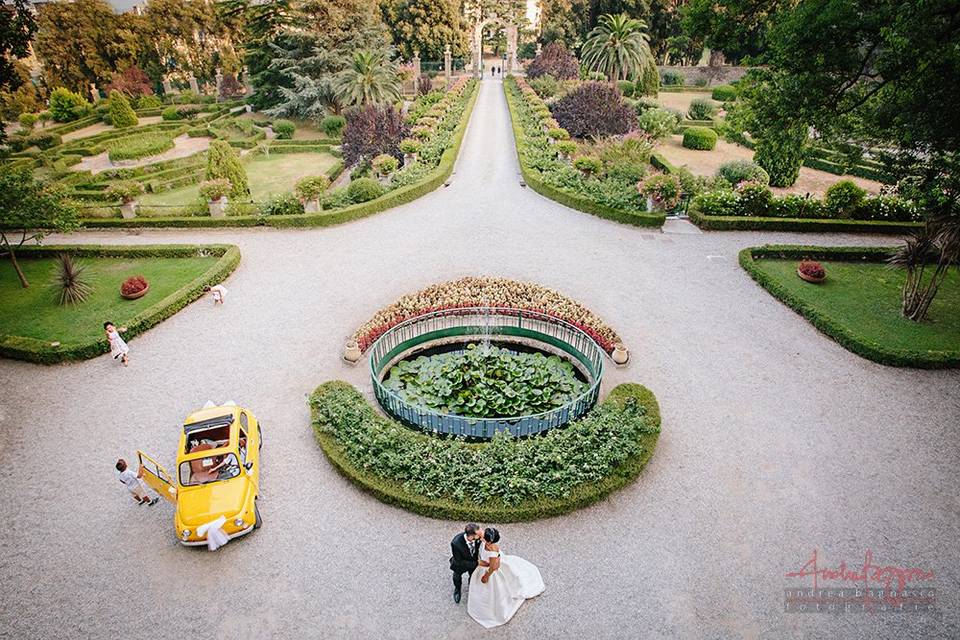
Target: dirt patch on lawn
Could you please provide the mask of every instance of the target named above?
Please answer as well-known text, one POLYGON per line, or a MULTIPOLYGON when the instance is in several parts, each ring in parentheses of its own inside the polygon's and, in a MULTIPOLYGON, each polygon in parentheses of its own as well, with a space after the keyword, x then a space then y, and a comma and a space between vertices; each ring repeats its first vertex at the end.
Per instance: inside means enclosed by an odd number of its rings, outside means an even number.
MULTIPOLYGON (((678 167, 685 167, 696 175, 713 176, 723 163, 734 160, 753 160, 753 150, 719 139, 714 151, 701 151, 688 149, 682 146, 682 135, 674 135, 658 144, 657 149, 669 162, 678 167)), ((821 197, 831 185, 842 179, 849 179, 871 193, 879 193, 883 185, 878 182, 853 176, 841 176, 802 166, 797 182, 789 188, 772 188, 773 192, 778 194, 795 193, 802 195, 808 193, 821 197)))

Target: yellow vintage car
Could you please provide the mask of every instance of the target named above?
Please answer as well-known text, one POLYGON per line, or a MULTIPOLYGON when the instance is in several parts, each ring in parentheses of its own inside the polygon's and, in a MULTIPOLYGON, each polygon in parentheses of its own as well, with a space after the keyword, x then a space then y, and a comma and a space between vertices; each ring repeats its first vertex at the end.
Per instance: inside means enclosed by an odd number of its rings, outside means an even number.
POLYGON ((220 406, 207 406, 189 415, 182 428, 176 458, 176 480, 153 458, 138 450, 144 482, 175 506, 174 524, 177 538, 182 544, 191 546, 208 544, 208 535, 225 541, 244 535, 261 526, 261 519, 257 504, 260 466, 261 431, 259 423, 251 412, 230 402, 220 406), (212 534, 210 528, 218 529, 220 533, 212 534))

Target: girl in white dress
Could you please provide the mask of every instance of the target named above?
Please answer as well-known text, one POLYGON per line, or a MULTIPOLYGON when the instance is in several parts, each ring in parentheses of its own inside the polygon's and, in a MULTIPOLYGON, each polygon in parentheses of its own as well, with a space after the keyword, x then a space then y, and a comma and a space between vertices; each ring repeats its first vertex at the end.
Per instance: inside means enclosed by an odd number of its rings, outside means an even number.
POLYGON ((120 359, 124 366, 128 366, 128 356, 129 348, 112 322, 105 322, 104 327, 109 342, 111 355, 115 359, 120 359))
POLYGON ((502 555, 497 544, 500 537, 499 532, 494 528, 488 528, 484 531, 483 542, 479 551, 478 569, 474 571, 471 577, 468 599, 468 614, 484 627, 489 628, 505 624, 511 619, 526 599, 536 597, 546 589, 540 573, 535 565, 517 556, 502 555))

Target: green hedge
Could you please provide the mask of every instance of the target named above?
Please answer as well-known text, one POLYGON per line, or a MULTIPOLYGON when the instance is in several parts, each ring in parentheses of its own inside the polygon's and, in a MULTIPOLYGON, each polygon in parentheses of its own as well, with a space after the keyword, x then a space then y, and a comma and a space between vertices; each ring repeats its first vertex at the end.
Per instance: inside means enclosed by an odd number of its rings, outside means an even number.
POLYGON ((508 77, 504 83, 504 88, 512 123, 521 173, 527 186, 546 197, 570 208, 595 215, 599 217, 635 226, 660 228, 664 223, 666 218, 665 214, 656 212, 633 212, 617 209, 598 203, 579 194, 563 191, 542 181, 539 171, 527 165, 524 149, 526 137, 516 112, 515 98, 509 88, 509 83, 516 83, 512 77, 508 77))
MULTIPOLYGON (((431 497, 409 490, 399 481, 378 476, 370 470, 357 468, 350 460, 347 452, 332 431, 336 427, 323 422, 317 405, 331 393, 342 396, 336 410, 336 416, 346 421, 360 420, 372 427, 388 430, 381 442, 392 441, 422 447, 427 439, 431 441, 437 454, 442 456, 447 442, 452 447, 463 446, 461 440, 440 438, 407 428, 381 416, 355 388, 345 382, 333 381, 319 386, 310 397, 311 420, 318 443, 333 465, 349 480, 381 501, 430 517, 453 520, 478 520, 484 522, 506 522, 527 521, 560 515, 593 504, 635 480, 653 454, 659 437, 661 421, 659 406, 653 392, 638 384, 622 384, 614 388, 602 404, 602 411, 627 411, 628 401, 643 408, 646 428, 635 443, 638 451, 615 466, 601 480, 574 485, 563 498, 542 497, 513 504, 487 500, 481 503, 449 497, 431 497)), ((549 434, 522 441, 510 439, 466 446, 476 448, 497 446, 509 457, 511 446, 550 444, 549 434)), ((590 420, 599 407, 580 421, 590 420)), ((560 429, 577 429, 577 422, 560 429)), ((511 478, 505 477, 502 482, 509 483, 511 478)))
POLYGON ((723 231, 738 230, 787 231, 812 232, 836 232, 901 234, 908 233, 923 226, 923 222, 903 222, 839 219, 754 217, 740 216, 711 216, 702 214, 696 206, 691 205, 688 210, 689 219, 701 229, 723 231))
POLYGON ((960 366, 960 352, 935 352, 898 349, 872 342, 852 331, 849 326, 839 322, 809 306, 768 274, 755 261, 759 259, 803 259, 870 262, 883 262, 891 255, 891 247, 833 247, 790 245, 765 245, 743 249, 739 254, 739 263, 755 281, 777 299, 804 317, 819 330, 850 351, 875 362, 891 366, 932 369, 956 367, 960 366))
MULTIPOLYGON (((338 209, 309 214, 262 216, 257 215, 229 216, 222 218, 212 218, 208 216, 128 219, 116 218, 90 218, 82 220, 82 226, 90 228, 146 227, 246 227, 263 225, 277 227, 319 227, 339 224, 375 214, 397 206, 411 202, 441 186, 451 176, 468 122, 479 93, 479 85, 474 83, 469 97, 460 121, 453 133, 451 145, 443 151, 439 164, 424 179, 416 183, 392 190, 383 196, 371 201, 338 209)), ((342 171, 342 165, 337 172, 342 171)))
MULTIPOLYGON (((144 332, 168 318, 187 305, 202 296, 204 286, 219 283, 234 271, 240 261, 240 250, 236 245, 221 244, 217 245, 150 245, 130 246, 108 245, 67 245, 23 246, 17 253, 18 257, 44 257, 66 252, 77 257, 99 258, 114 257, 143 258, 159 257, 164 258, 194 257, 201 254, 219 256, 219 260, 201 276, 188 283, 170 295, 152 305, 127 322, 127 330, 123 337, 128 340, 144 332)), ((20 336, 0 335, 0 357, 12 358, 45 364, 50 364, 72 360, 88 359, 110 351, 105 337, 81 343, 52 347, 49 342, 20 336)))

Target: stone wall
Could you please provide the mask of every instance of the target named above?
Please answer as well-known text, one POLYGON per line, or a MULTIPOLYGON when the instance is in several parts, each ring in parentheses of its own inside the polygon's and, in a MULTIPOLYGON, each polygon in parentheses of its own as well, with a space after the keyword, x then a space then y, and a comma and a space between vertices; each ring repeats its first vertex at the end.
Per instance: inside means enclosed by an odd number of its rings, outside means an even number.
MULTIPOLYGON (((680 66, 658 65, 658 69, 661 74, 665 71, 672 71, 682 73, 686 79, 686 85, 695 85, 697 79, 700 78, 710 81, 711 77, 710 72, 712 72, 711 68, 706 66, 680 66)), ((742 66, 723 65, 718 68, 721 70, 718 75, 713 77, 712 85, 724 83, 739 79, 745 75, 750 67, 742 66)))

